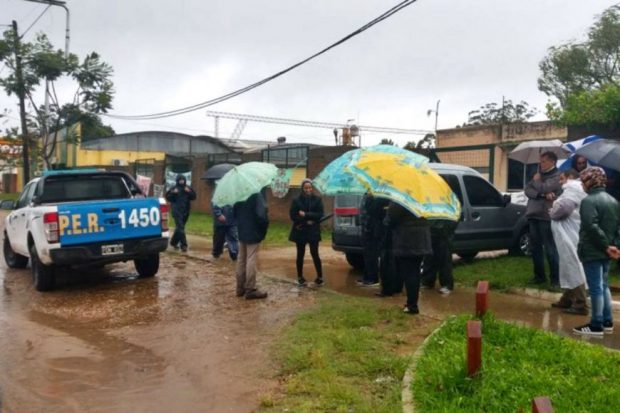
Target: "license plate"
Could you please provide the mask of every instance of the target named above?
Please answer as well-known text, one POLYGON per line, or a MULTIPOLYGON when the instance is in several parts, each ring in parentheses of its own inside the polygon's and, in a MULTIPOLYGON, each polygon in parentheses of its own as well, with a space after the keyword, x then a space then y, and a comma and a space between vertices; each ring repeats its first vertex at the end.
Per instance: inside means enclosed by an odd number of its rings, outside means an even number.
POLYGON ((354 225, 353 217, 351 216, 340 216, 339 219, 339 225, 345 227, 350 227, 354 225))
POLYGON ((114 255, 123 254, 124 250, 124 248, 123 244, 114 244, 110 245, 102 245, 101 248, 101 254, 104 255, 114 255))

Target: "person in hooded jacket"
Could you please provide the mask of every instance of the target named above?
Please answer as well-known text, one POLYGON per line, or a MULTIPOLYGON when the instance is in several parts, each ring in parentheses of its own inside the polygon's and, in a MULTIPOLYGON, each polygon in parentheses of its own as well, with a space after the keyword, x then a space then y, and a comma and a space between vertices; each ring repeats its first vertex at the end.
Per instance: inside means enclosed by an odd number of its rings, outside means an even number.
POLYGON ((219 258, 223 251, 225 242, 227 244, 228 252, 231 260, 236 261, 238 253, 238 243, 237 228, 234 216, 233 206, 228 206, 220 207, 212 204, 212 210, 214 218, 212 256, 215 258, 219 258))
POLYGON ((190 214, 190 202, 196 199, 196 194, 192 188, 186 184, 186 179, 184 175, 179 174, 176 179, 176 185, 168 190, 166 194, 166 200, 170 203, 172 211, 172 216, 175 222, 175 230, 169 244, 175 249, 181 248, 182 251, 186 252, 188 246, 185 231, 185 226, 190 214))
POLYGON ((590 167, 580 173, 583 188, 588 194, 582 201, 580 207, 581 223, 579 233, 578 253, 583 265, 591 299, 591 318, 589 323, 581 326, 576 327, 572 330, 578 334, 600 336, 604 334, 613 332, 612 298, 609 287, 609 276, 610 258, 608 254, 616 241, 620 222, 620 207, 618 202, 605 191, 606 175, 602 168, 596 167, 590 167))
POLYGON ((320 225, 320 221, 323 217, 324 213, 324 208, 321 198, 313 194, 313 185, 311 179, 303 179, 301 187, 301 194, 296 198, 292 202, 289 213, 290 217, 293 222, 289 237, 290 241, 295 242, 297 250, 296 264, 298 284, 302 286, 306 284, 306 280, 303 275, 303 267, 306 244, 308 244, 317 275, 315 282, 316 285, 323 285, 322 265, 318 249, 318 245, 321 240, 320 225))

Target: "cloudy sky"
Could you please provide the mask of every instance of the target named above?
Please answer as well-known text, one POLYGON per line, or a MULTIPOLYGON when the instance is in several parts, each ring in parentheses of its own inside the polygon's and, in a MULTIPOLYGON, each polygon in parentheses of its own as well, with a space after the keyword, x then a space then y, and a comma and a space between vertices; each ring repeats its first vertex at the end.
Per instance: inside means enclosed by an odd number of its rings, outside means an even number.
MULTIPOLYGON (((438 129, 454 127, 466 121, 468 112, 488 102, 501 102, 503 96, 514 101, 524 100, 543 111, 547 97, 537 90, 538 64, 550 46, 573 40, 581 40, 597 15, 618 0, 420 0, 385 21, 292 72, 243 95, 214 106, 208 110, 315 121, 345 123, 350 119, 361 125, 433 130, 435 118, 426 114, 440 99, 438 129)), ((66 0, 70 13, 70 51, 81 56, 95 50, 114 68, 115 96, 113 114, 140 115, 172 110, 206 101, 243 87, 275 73, 311 55, 382 14, 401 0, 182 0, 66 0)), ((203 109, 183 116, 147 121, 108 120, 118 133, 145 130, 172 130, 185 133, 214 135, 214 121, 203 109)), ((249 122, 241 138, 271 140, 284 135, 289 142, 333 143, 333 132, 328 130, 249 122)), ((47 6, 22 0, 0 0, 0 26, 16 21, 23 32, 47 6)), ((64 48, 65 11, 52 6, 24 37, 31 41, 37 32, 45 32, 58 48, 64 48)), ((364 146, 387 136, 402 145, 416 136, 362 133, 364 146)), ((18 115, 16 99, 0 94, 0 110, 8 108, 15 119, 18 115)), ((219 137, 230 137, 237 121, 221 119, 219 137)), ((3 128, 19 122, 11 118, 4 120, 3 128)), ((8 70, 0 65, 0 76, 8 70)))

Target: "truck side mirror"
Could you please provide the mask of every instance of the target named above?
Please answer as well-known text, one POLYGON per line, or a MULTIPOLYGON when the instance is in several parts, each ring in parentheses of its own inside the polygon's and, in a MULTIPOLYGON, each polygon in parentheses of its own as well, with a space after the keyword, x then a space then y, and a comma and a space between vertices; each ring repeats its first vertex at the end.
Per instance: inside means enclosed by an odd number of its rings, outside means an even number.
POLYGON ((15 201, 11 200, 2 200, 0 203, 0 209, 5 210, 13 210, 15 207, 15 201))
POLYGON ((511 203, 511 195, 509 194, 504 194, 503 197, 503 202, 504 206, 506 206, 511 203))

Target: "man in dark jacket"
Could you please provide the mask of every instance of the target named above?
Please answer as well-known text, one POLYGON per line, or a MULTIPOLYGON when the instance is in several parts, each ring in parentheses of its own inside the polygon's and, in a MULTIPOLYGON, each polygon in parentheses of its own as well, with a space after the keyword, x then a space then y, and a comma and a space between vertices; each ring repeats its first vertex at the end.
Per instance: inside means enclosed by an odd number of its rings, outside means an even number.
POLYGON ((418 296, 419 296, 421 264, 424 256, 432 253, 430 230, 428 221, 417 217, 400 205, 390 202, 387 212, 387 218, 392 234, 392 249, 395 262, 395 269, 404 281, 407 297, 407 302, 402 311, 409 314, 418 314, 418 296))
POLYGON ((238 253, 238 243, 237 228, 234 215, 233 207, 229 206, 219 207, 212 204, 212 210, 214 218, 214 226, 213 241, 212 256, 217 259, 223 252, 224 243, 226 242, 228 246, 228 252, 232 261, 236 261, 238 253))
POLYGON ((175 249, 181 248, 182 251, 187 251, 187 241, 184 229, 190 213, 190 202, 196 199, 196 194, 192 188, 186 184, 186 178, 181 174, 179 174, 176 179, 176 185, 166 192, 166 200, 170 203, 172 210, 172 215, 175 222, 175 230, 169 244, 175 249))
POLYGON ((362 199, 360 215, 360 222, 362 234, 362 240, 364 259, 364 269, 362 279, 357 282, 363 286, 373 286, 378 284, 379 280, 379 261, 381 237, 384 231, 383 222, 388 201, 373 196, 367 192, 362 199))
POLYGON ((613 333, 613 322, 611 298, 608 280, 610 261, 608 252, 616 239, 620 222, 620 207, 617 201, 605 191, 606 179, 605 173, 600 167, 590 167, 583 171, 580 176, 584 189, 588 194, 582 201, 580 207, 580 214, 581 222, 579 234, 578 255, 583 264, 590 295, 592 312, 590 323, 574 328, 573 330, 576 334, 601 336, 605 333, 613 333))
POLYGON ((237 261, 236 276, 236 295, 239 297, 245 296, 246 299, 263 299, 267 297, 267 293, 257 289, 256 285, 257 263, 260 243, 264 240, 269 225, 267 204, 265 198, 260 192, 249 197, 246 201, 238 203, 234 205, 234 216, 237 224, 239 241, 239 252, 237 261))
POLYGON ((551 229, 549 211, 555 198, 561 194, 560 173, 556 167, 557 155, 552 152, 541 153, 539 170, 525 188, 524 192, 528 199, 526 213, 529 225, 530 240, 534 270, 534 276, 530 282, 532 283, 541 284, 546 282, 544 263, 544 256, 546 255, 550 269, 550 275, 551 289, 560 291, 558 255, 551 229))

